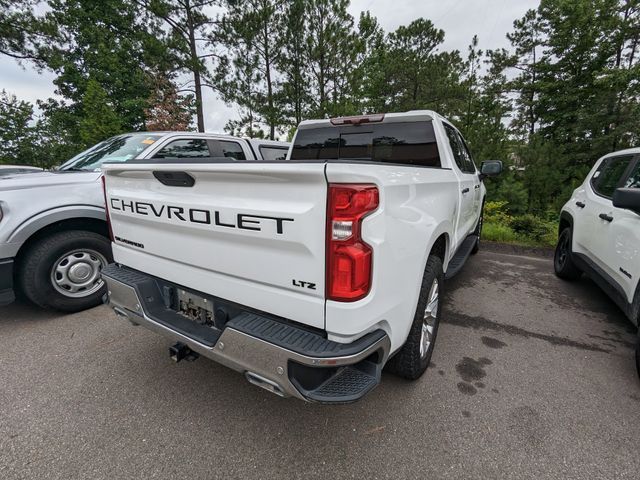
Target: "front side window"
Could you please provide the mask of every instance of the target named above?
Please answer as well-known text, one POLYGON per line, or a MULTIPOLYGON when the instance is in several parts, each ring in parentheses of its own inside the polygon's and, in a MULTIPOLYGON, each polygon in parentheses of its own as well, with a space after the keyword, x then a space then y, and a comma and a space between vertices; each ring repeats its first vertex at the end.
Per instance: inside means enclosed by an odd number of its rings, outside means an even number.
POLYGON ((290 160, 336 160, 369 161, 414 166, 441 167, 440 159, 432 121, 422 122, 395 122, 337 126, 331 125, 299 130, 296 136, 290 160))
POLYGON ((169 143, 154 155, 154 158, 206 158, 211 156, 207 141, 203 139, 179 139, 169 143))
POLYGON ((246 155, 245 157, 244 151, 239 143, 230 141, 220 141, 220 146, 222 150, 223 156, 228 158, 232 158, 236 160, 246 160, 246 155))
POLYGON ((627 179, 622 186, 625 188, 640 188, 640 161, 638 161, 627 179))
POLYGON ((59 170, 64 171, 93 171, 99 169, 103 162, 125 162, 137 158, 141 153, 152 145, 162 137, 162 134, 152 134, 146 133, 135 133, 116 136, 108 139, 75 156, 60 167, 59 170))
POLYGON ((622 178, 628 168, 633 157, 632 155, 624 155, 606 158, 591 178, 591 184, 593 189, 597 194, 608 198, 612 197, 622 178))

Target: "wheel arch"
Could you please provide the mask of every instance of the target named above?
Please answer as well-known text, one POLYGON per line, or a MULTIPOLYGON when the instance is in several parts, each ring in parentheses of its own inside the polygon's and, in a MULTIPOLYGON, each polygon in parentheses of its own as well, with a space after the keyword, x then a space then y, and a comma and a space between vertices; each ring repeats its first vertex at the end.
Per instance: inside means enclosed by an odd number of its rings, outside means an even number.
POLYGON ((560 217, 558 232, 558 236, 565 228, 569 227, 573 230, 574 221, 573 217, 570 213, 566 211, 562 211, 560 217))
POLYGON ((99 234, 108 238, 109 234, 104 210, 97 207, 78 209, 71 211, 61 209, 53 212, 49 211, 32 218, 18 227, 12 234, 10 241, 20 245, 15 257, 18 264, 30 246, 39 240, 49 235, 63 231, 79 230, 90 231, 99 234))
POLYGON ((449 231, 444 224, 441 228, 437 229, 432 236, 429 244, 424 262, 425 267, 429 256, 433 254, 437 256, 441 259, 444 271, 446 272, 451 244, 449 231))

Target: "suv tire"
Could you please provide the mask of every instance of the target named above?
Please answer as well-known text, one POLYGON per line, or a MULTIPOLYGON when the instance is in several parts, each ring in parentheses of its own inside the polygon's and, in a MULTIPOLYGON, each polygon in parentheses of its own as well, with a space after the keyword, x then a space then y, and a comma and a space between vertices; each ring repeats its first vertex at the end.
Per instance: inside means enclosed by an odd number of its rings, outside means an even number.
POLYGON ((100 277, 100 270, 109 263, 113 261, 110 242, 107 238, 97 233, 88 231, 62 231, 38 240, 25 252, 18 268, 18 284, 22 293, 33 303, 44 308, 50 308, 66 312, 77 312, 102 304, 102 298, 106 292, 106 286, 100 277))
POLYGON ((556 275, 560 278, 567 280, 576 280, 580 277, 582 273, 578 267, 574 264, 572 256, 572 231, 571 227, 567 227, 560 232, 560 234, 554 256, 554 268, 556 275))
POLYGON ((423 277, 422 284, 412 325, 405 343, 394 357, 390 359, 387 365, 389 371, 401 377, 411 380, 418 379, 426 370, 431 360, 441 316, 442 296, 444 281, 442 262, 439 257, 430 254, 423 277))

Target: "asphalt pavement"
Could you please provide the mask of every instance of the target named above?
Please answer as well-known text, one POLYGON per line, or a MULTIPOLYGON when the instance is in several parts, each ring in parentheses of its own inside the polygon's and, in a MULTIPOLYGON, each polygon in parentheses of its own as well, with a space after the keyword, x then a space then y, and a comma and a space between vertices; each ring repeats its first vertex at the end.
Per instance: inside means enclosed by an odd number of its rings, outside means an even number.
POLYGON ((420 380, 411 383, 384 373, 381 385, 360 402, 345 406, 321 406, 278 397, 248 384, 243 376, 206 359, 173 364, 168 357, 169 340, 116 318, 106 306, 69 316, 45 311, 21 303, 0 309, 0 479, 142 479, 399 478, 556 478, 561 479, 640 478, 640 385, 633 362, 634 327, 591 280, 566 283, 553 276, 551 259, 483 251, 469 261, 460 275, 448 282, 444 315, 430 368, 420 380))

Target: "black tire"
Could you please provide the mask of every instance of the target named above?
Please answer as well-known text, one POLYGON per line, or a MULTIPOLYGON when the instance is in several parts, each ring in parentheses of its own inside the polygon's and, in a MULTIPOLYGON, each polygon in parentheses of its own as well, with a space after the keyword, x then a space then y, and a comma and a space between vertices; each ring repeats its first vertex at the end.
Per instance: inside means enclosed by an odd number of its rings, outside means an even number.
POLYGON ((476 243, 471 251, 471 254, 477 254, 480 248, 481 237, 484 219, 484 201, 483 201, 479 219, 473 234, 477 235, 478 239, 477 239, 476 243))
POLYGON ((387 370, 401 377, 411 380, 418 379, 426 370, 431 360, 439 326, 442 306, 442 296, 444 279, 442 260, 432 254, 428 259, 423 278, 419 297, 412 325, 405 343, 398 353, 390 359, 387 365, 387 370), (433 328, 428 347, 421 352, 423 324, 428 303, 434 281, 437 281, 437 287, 438 301, 435 310, 435 318, 432 316, 433 328))
POLYGON ((582 273, 578 267, 574 264, 572 256, 572 231, 570 227, 566 227, 560 234, 554 256, 554 268, 556 275, 560 278, 567 280, 576 280, 580 277, 582 273))
POLYGON ((56 286, 59 273, 53 271, 54 267, 62 265, 62 269, 67 268, 67 278, 79 278, 89 272, 85 278, 91 281, 105 264, 113 261, 110 241, 102 235, 93 232, 76 230, 59 232, 38 240, 22 255, 18 268, 17 277, 19 289, 33 303, 44 308, 50 308, 66 312, 78 312, 99 305, 106 291, 106 285, 99 280, 95 280, 86 287, 81 287, 80 280, 69 288, 69 293, 63 294, 65 288, 61 285, 56 286), (74 262, 78 262, 76 272, 73 276, 69 273, 74 262), (79 288, 74 293, 71 288, 79 288), (71 261, 67 260, 65 265, 65 258, 71 258, 71 261))

